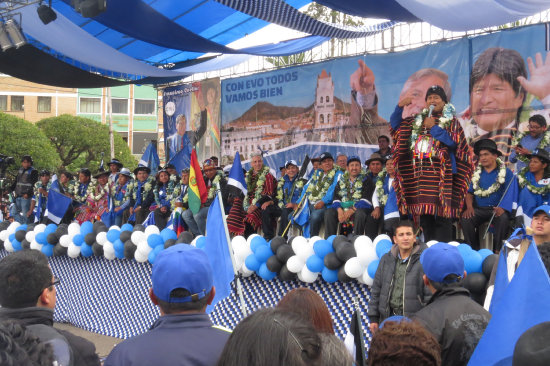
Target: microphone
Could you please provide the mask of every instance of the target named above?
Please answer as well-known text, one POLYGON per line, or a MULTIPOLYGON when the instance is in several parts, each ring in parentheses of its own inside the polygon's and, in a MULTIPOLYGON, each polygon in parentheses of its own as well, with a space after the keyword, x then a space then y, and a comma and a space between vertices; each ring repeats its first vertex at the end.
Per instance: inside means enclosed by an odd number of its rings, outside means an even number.
POLYGON ((432 115, 432 113, 434 109, 434 105, 430 105, 429 108, 428 118, 429 117, 433 116, 432 115))

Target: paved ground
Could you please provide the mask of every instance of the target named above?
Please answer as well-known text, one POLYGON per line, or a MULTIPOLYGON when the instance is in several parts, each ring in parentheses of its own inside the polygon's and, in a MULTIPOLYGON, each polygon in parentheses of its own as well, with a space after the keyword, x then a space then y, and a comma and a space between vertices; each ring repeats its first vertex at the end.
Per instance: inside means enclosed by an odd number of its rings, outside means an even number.
POLYGON ((116 344, 120 343, 122 339, 106 336, 90 332, 76 327, 66 323, 55 323, 54 327, 61 329, 66 330, 74 334, 89 340, 95 344, 97 353, 102 358, 106 357, 110 352, 116 344))

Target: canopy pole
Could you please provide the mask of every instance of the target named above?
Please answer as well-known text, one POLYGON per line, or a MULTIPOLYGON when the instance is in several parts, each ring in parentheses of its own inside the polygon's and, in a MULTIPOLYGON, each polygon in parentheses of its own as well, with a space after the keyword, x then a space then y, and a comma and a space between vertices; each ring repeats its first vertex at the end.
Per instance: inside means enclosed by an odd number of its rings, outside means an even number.
POLYGON ((111 160, 115 158, 114 139, 113 129, 112 112, 112 104, 111 91, 111 87, 108 87, 107 90, 108 105, 109 125, 109 129, 110 151, 110 156, 111 160))

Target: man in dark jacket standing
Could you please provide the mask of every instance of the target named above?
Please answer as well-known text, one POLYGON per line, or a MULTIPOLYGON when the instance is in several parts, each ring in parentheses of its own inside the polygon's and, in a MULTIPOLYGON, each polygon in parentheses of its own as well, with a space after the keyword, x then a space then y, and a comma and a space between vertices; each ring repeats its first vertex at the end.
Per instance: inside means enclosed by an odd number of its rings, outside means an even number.
POLYGON ((105 361, 104 366, 118 365, 193 366, 215 365, 231 332, 212 325, 209 316, 205 313, 207 305, 211 304, 215 294, 212 271, 208 257, 204 251, 186 244, 177 244, 160 252, 155 261, 152 271, 152 288, 148 293, 153 304, 159 306, 161 316, 157 319, 148 332, 127 340, 116 346, 105 361))
POLYGON ((38 180, 38 171, 32 167, 33 161, 31 155, 26 155, 22 157, 21 163, 21 167, 19 170, 15 181, 11 187, 15 197, 15 201, 9 214, 14 218, 14 220, 22 224, 30 223, 34 221, 34 217, 32 217, 32 210, 30 210, 31 202, 34 192, 34 185, 38 180))
POLYGON ((427 246, 417 244, 412 223, 408 221, 401 221, 396 225, 393 238, 394 244, 390 251, 381 258, 371 289, 368 311, 370 323, 369 327, 372 334, 376 331, 380 322, 391 316, 397 315, 410 317, 422 308, 429 298, 431 293, 425 288, 423 281, 423 272, 419 259, 422 252, 427 246))
POLYGON ((451 366, 467 365, 471 356, 487 326, 491 316, 484 308, 471 299, 468 291, 461 286, 461 280, 466 275, 463 258, 456 247, 445 243, 437 243, 426 250, 420 258, 424 271, 424 282, 433 294, 431 299, 425 308, 416 313, 414 319, 420 321, 436 338, 440 343, 442 354, 442 365, 451 366))
POLYGON ((47 257, 39 251, 31 250, 26 250, 13 253, 4 258, 0 262, 0 320, 11 319, 19 322, 42 341, 53 345, 55 358, 59 365, 90 366, 101 365, 96 353, 94 344, 85 339, 63 330, 59 330, 53 327, 53 317, 56 300, 56 287, 59 283, 58 279, 53 276, 48 264, 47 257))

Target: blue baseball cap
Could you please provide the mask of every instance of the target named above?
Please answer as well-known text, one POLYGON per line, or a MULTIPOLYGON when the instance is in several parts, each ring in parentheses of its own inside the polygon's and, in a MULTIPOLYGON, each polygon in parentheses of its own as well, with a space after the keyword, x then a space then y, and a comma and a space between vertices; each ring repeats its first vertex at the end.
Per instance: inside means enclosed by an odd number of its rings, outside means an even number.
POLYGON ((212 269, 206 253, 201 249, 185 244, 178 244, 161 251, 156 258, 152 270, 152 280, 153 292, 157 298, 165 302, 172 303, 179 303, 197 301, 203 298, 211 291, 213 284, 213 280, 212 269), (190 291, 191 295, 183 298, 170 296, 171 291, 180 288, 190 291))
POLYGON ((297 167, 298 165, 296 161, 291 159, 292 160, 289 160, 285 162, 285 166, 284 166, 285 168, 289 166, 289 165, 293 165, 297 167))
POLYGON ((550 205, 545 204, 547 205, 542 205, 536 208, 533 213, 533 216, 539 212, 543 211, 546 215, 550 216, 550 205))
POLYGON ((458 249, 450 244, 438 242, 422 252, 420 259, 424 272, 429 279, 433 281, 443 283, 446 276, 453 274, 462 277, 465 269, 464 261, 458 249))
POLYGON ((352 162, 354 161, 359 162, 360 165, 361 163, 361 161, 359 157, 355 155, 351 156, 350 156, 347 161, 347 165, 348 165, 352 162))

